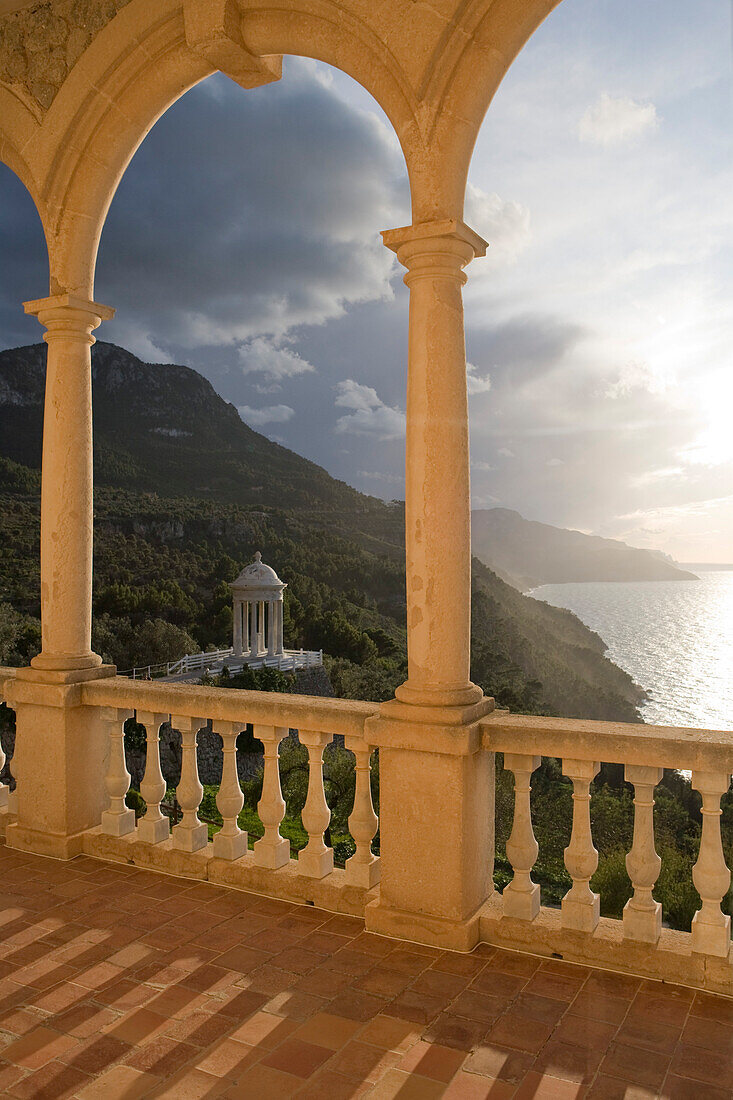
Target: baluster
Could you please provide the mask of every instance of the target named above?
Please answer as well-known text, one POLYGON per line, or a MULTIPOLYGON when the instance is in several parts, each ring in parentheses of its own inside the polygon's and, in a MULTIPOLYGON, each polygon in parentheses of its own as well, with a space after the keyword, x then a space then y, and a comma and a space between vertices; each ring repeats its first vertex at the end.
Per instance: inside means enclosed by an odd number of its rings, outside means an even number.
POLYGON ((565 865, 573 880, 573 885, 563 899, 561 906, 563 927, 584 932, 592 932, 598 924, 600 913, 600 897, 591 890, 589 881, 598 866, 598 853, 593 844, 590 820, 590 783, 600 769, 600 763, 582 760, 563 759, 563 773, 573 781, 573 820, 570 844, 564 851, 565 865))
POLYGON ((254 725, 254 736, 264 744, 264 771, 262 796, 258 805, 258 814, 265 829, 265 835, 255 843, 253 850, 254 861, 257 865, 270 869, 276 869, 288 863, 290 859, 290 842, 281 836, 279 829, 286 807, 282 795, 280 780, 278 748, 280 742, 288 733, 288 727, 279 727, 254 725))
POLYGON ((107 724, 109 736, 109 755, 107 772, 104 780, 109 799, 109 809, 101 814, 101 827, 104 834, 120 837, 135 831, 135 811, 126 806, 125 800, 130 784, 130 774, 126 765, 124 739, 124 722, 133 713, 128 710, 119 710, 115 708, 100 708, 98 715, 99 721, 107 724))
POLYGON ((631 850, 626 857, 626 866, 634 891, 632 898, 626 904, 623 911, 624 936, 629 939, 656 944, 660 937, 662 916, 661 905, 653 899, 652 892, 661 868, 661 860, 655 849, 653 808, 654 804, 654 789, 662 778, 663 770, 652 766, 625 765, 625 780, 634 785, 634 820, 633 843, 631 850))
POLYGON ((244 805, 244 796, 240 785, 237 767, 237 751, 236 744, 241 728, 239 724, 215 721, 213 729, 222 739, 223 758, 222 777, 216 800, 217 807, 223 818, 223 828, 214 836, 213 845, 214 856, 230 860, 235 860, 247 853, 248 839, 247 833, 239 828, 238 817, 244 805))
POLYGON ((206 825, 200 821, 197 812, 203 796, 203 787, 199 778, 197 763, 197 736, 199 728, 205 724, 204 720, 187 716, 171 715, 171 726, 180 732, 182 740, 182 758, 181 777, 177 792, 177 798, 182 811, 182 821, 173 828, 171 836, 173 847, 188 852, 194 852, 208 845, 208 830, 206 825))
POLYGON ((303 824, 309 835, 309 841, 305 849, 299 853, 298 866, 300 873, 312 878, 321 879, 333 871, 333 850, 324 843, 324 833, 330 822, 331 814, 326 800, 323 779, 323 751, 326 744, 332 739, 332 735, 316 731, 300 730, 299 735, 300 742, 307 747, 309 759, 309 774, 307 798, 302 814, 303 824))
POLYGON ((168 839, 170 835, 170 821, 161 811, 160 804, 166 794, 166 784, 161 770, 159 733, 161 725, 168 721, 169 715, 137 710, 136 721, 146 728, 146 759, 144 776, 141 785, 140 792, 147 805, 146 813, 138 822, 138 839, 155 845, 168 839))
POLYGON ((345 881, 351 885, 370 889, 380 881, 380 859, 372 853, 371 844, 378 827, 378 819, 373 806, 370 778, 371 772, 371 748, 366 742, 359 740, 348 744, 355 757, 355 791, 353 808, 348 820, 349 829, 356 844, 356 853, 345 862, 345 881))
POLYGON ((692 921, 692 950, 703 954, 728 958, 730 951, 730 916, 723 914, 720 903, 730 887, 731 874, 726 864, 722 846, 720 823, 721 812, 720 799, 729 789, 730 774, 725 772, 692 771, 692 785, 702 795, 702 828, 699 855, 692 872, 693 882, 701 898, 702 904, 692 921))
POLYGON ((541 762, 541 756, 513 753, 507 753, 504 757, 504 767, 513 773, 515 796, 513 821, 511 834, 506 844, 506 853, 514 871, 514 877, 503 891, 503 911, 505 916, 531 921, 538 915, 540 908, 540 887, 531 879, 531 871, 537 859, 539 850, 532 826, 530 797, 531 787, 530 778, 541 762))

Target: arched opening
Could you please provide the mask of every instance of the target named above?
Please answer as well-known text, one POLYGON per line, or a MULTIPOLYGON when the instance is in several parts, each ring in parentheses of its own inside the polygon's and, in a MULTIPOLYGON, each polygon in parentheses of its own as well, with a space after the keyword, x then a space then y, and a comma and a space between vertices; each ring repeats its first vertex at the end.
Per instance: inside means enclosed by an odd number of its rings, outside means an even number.
MULTIPOLYGON (((48 260, 42 226, 34 202, 22 182, 9 168, 0 163, 0 328, 3 349, 0 354, 0 540, 3 549, 0 570, 0 665, 25 666, 40 649, 39 560, 39 511, 45 346, 37 347, 37 322, 23 313, 22 301, 37 297, 48 282, 48 260)), ((6 757, 0 771, 0 782, 15 786, 12 765, 15 743, 15 713, 4 704, 0 708, 0 746, 6 757)))
MULTIPOLYGON (((599 4, 565 0, 519 56, 497 94, 479 136, 468 187, 467 220, 497 245, 481 271, 473 270, 467 293, 468 358, 487 388, 472 399, 472 452, 475 518, 474 552, 489 565, 502 564, 516 584, 557 608, 569 609, 603 641, 599 644, 579 630, 574 644, 586 651, 584 676, 611 718, 620 718, 618 694, 638 707, 642 720, 661 725, 729 729, 733 721, 730 626, 733 615, 733 571, 715 565, 733 561, 733 449, 723 424, 730 403, 731 279, 730 11, 704 4, 692 17, 683 5, 666 6, 662 22, 656 5, 599 4), (603 666, 615 677, 616 700, 602 699, 603 666), (632 679, 645 691, 634 700, 632 679), (510 546, 516 572, 506 564, 510 546)), ((656 814, 662 865, 658 896, 673 927, 688 928, 695 907, 684 892, 699 839, 698 799, 688 780, 673 773, 659 787, 656 814), (675 840, 669 823, 675 814, 683 824, 675 840)), ((621 767, 602 768, 590 808, 601 862, 594 888, 607 895, 605 914, 618 916, 631 891, 623 860, 632 838, 613 833, 612 820, 633 821, 621 767)), ((550 897, 552 869, 562 871, 562 848, 569 838, 571 783, 546 763, 536 776, 534 827, 541 845, 537 876, 550 897), (554 847, 561 816, 564 842, 554 847)), ((556 629, 558 653, 565 642, 550 617, 567 615, 538 603, 528 644, 540 651, 542 631, 556 629)), ((507 839, 507 803, 497 818, 499 841, 507 839)), ((506 774, 499 781, 497 803, 513 784, 506 774)), ((573 714, 556 697, 551 713, 573 714)), ((536 660, 540 682, 553 675, 536 660)), ((555 676, 556 690, 571 678, 555 676)))
POLYGON ((41 222, 32 199, 22 182, 10 169, 0 163, 0 254, 5 258, 0 267, 0 327, 3 350, 0 354, 0 421, 3 505, 0 509, 4 568, 0 583, 0 598, 3 602, 3 624, 7 636, 3 639, 0 660, 5 664, 24 664, 40 649, 38 623, 39 610, 38 527, 45 365, 45 345, 38 346, 38 326, 34 318, 24 315, 22 303, 41 294, 48 283, 48 259, 41 222))
POLYGON ((387 699, 404 676, 404 559, 401 506, 388 502, 403 495, 406 292, 378 230, 409 221, 409 193, 401 150, 380 108, 351 78, 318 62, 286 58, 283 80, 246 93, 220 74, 194 87, 165 113, 137 152, 116 191, 100 241, 95 296, 118 310, 93 349, 96 484, 95 645, 125 670, 232 643, 230 583, 258 549, 286 582, 285 649, 323 650, 339 661, 332 674, 338 693, 387 699), (120 492, 157 495, 139 503, 138 531, 120 492), (112 344, 134 354, 122 358, 112 344))

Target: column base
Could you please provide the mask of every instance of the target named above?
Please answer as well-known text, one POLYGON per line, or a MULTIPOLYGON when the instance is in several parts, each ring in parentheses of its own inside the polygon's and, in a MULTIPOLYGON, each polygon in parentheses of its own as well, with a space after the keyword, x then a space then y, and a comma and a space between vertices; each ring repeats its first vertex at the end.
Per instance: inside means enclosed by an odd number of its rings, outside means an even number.
POLYGON ((655 903, 652 908, 642 909, 634 907, 631 899, 623 908, 623 920, 624 936, 628 939, 638 942, 656 944, 660 938, 662 925, 662 907, 660 903, 655 903))
POLYGON ((218 832, 213 839, 213 857, 220 858, 230 861, 236 860, 247 854, 248 847, 248 833, 242 832, 234 836, 225 836, 218 832))
POLYGON ((600 896, 594 893, 592 903, 580 902, 566 897, 561 901, 562 924, 564 928, 586 933, 592 933, 598 925, 600 917, 600 896))
POLYGON ((255 843, 253 850, 253 855, 256 865, 271 870, 279 869, 290 862, 290 843, 286 838, 282 838, 274 843, 269 842, 263 846, 263 842, 268 838, 262 838, 255 843))
POLYGON ((25 852, 62 860, 70 860, 83 853, 84 836, 86 831, 71 835, 55 834, 44 831, 35 830, 16 822, 8 823, 5 844, 10 848, 25 852))
POLYGON ((451 687, 434 688, 419 686, 414 687, 407 681, 396 689, 394 699, 382 704, 380 711, 393 718, 414 719, 419 711, 421 715, 421 720, 444 725, 466 724, 476 720, 493 710, 495 705, 492 698, 484 696, 481 688, 473 684, 451 687))
POLYGON ((138 840, 152 844, 158 844, 168 840, 171 834, 170 823, 169 818, 147 821, 145 816, 138 823, 138 840))
POLYGON ((100 667, 103 663, 101 656, 90 652, 89 654, 65 656, 46 655, 42 653, 32 658, 30 663, 33 668, 45 671, 68 671, 83 670, 100 667))
POLYGON ((208 829, 206 824, 202 823, 192 828, 182 828, 180 824, 174 828, 171 834, 171 844, 173 848, 186 852, 192 853, 206 847, 208 843, 208 829))
POLYGON ((104 811, 101 817, 101 824, 102 832, 109 835, 120 837, 130 834, 135 831, 135 813, 133 809, 130 809, 120 814, 104 811))
POLYGON ((503 890, 503 912, 505 916, 532 922, 538 915, 540 910, 540 888, 538 884, 534 884, 530 890, 512 890, 511 883, 503 890))
POLYGON ((321 879, 332 872, 334 868, 333 859, 333 850, 328 848, 321 852, 308 853, 306 849, 300 852, 298 858, 298 868, 301 874, 314 879, 321 879))
POLYGON ((69 685, 92 680, 117 676, 117 666, 99 663, 93 666, 63 669, 56 667, 46 667, 35 663, 40 658, 33 658, 29 666, 17 669, 15 681, 27 681, 33 683, 69 685))
POLYGON ((369 890, 380 882, 380 858, 373 855, 368 862, 355 862, 355 856, 348 859, 345 864, 345 879, 348 884, 369 890))
POLYGON ((393 938, 443 949, 467 953, 473 950, 480 940, 480 919, 483 906, 468 918, 454 919, 404 911, 384 903, 378 898, 367 903, 365 910, 365 922, 367 931, 393 938))
POLYGON ((702 921, 700 909, 693 918, 691 931, 692 939, 692 951, 696 953, 724 958, 728 958, 731 952, 731 917, 720 913, 720 919, 714 923, 702 921))

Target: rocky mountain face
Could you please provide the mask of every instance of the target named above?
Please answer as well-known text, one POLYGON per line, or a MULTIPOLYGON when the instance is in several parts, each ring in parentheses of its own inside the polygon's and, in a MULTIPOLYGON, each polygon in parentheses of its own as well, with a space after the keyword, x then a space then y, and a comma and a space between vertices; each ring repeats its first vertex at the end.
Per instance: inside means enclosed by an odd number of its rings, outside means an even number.
POLYGON ((694 575, 661 554, 632 547, 620 541, 597 537, 524 519, 518 512, 501 507, 472 512, 472 546, 474 555, 523 591, 545 584, 591 581, 647 581, 668 580, 677 581, 695 579, 694 575))
MULTIPOLYGON (((116 345, 99 342, 92 348, 96 483, 174 496, 182 495, 267 506, 276 501, 282 507, 388 513, 388 506, 331 477, 325 470, 251 429, 242 421, 235 407, 221 398, 206 379, 189 367, 167 364, 148 364, 116 345)), ((40 466, 45 368, 45 343, 0 352, 0 454, 31 467, 40 466)))

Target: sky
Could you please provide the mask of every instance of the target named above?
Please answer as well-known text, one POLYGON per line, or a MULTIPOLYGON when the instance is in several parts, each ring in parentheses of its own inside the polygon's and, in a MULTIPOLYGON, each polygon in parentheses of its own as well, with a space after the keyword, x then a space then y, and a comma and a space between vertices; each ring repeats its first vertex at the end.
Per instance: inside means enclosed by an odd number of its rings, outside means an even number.
MULTIPOLYGON (((493 101, 478 140, 469 179, 465 220, 491 243, 488 256, 472 263, 465 293, 473 507, 509 507, 526 516, 664 551, 681 561, 733 562, 733 57, 730 2, 708 0, 564 0, 518 56, 493 101)), ((390 125, 369 95, 343 74, 309 60, 288 58, 282 81, 247 93, 220 75, 191 90, 162 117, 133 158, 110 209, 99 252, 96 297, 119 311, 98 333, 150 361, 187 363, 205 375, 247 423, 364 491, 389 499, 404 495, 404 456, 407 295, 396 260, 381 244, 379 230, 409 223, 409 196, 403 159, 390 125)), ((46 293, 46 260, 38 219, 23 186, 0 165, 0 347, 37 341, 38 323, 22 315, 18 302, 46 293)))

